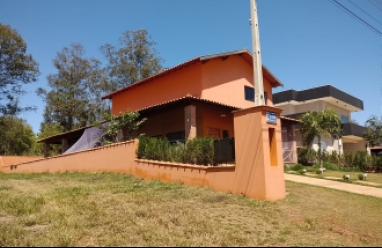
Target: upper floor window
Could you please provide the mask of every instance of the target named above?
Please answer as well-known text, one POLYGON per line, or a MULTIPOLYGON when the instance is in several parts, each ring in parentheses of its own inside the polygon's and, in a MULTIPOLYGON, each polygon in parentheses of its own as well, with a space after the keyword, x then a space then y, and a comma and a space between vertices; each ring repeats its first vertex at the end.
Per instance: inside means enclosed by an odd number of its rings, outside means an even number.
POLYGON ((254 102, 254 88, 248 87, 249 86, 244 86, 245 94, 245 100, 252 101, 254 102))
POLYGON ((348 116, 342 115, 341 116, 341 122, 344 123, 348 123, 348 116))
MULTIPOLYGON (((244 86, 245 97, 245 101, 246 100, 254 102, 255 95, 254 88, 248 87, 249 86, 244 86)), ((267 92, 264 92, 264 103, 266 106, 267 102, 267 92)))

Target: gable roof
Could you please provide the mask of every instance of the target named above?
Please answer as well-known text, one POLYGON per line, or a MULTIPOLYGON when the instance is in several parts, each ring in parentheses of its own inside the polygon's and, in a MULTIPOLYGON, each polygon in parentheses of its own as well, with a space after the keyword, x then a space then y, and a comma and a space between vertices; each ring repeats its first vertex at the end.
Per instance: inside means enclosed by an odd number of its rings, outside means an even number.
MULTIPOLYGON (((201 62, 205 63, 213 59, 220 58, 225 59, 230 56, 237 55, 242 56, 248 63, 253 64, 252 54, 246 49, 242 49, 236 51, 230 52, 211 55, 201 56, 190 60, 180 64, 176 66, 165 70, 159 73, 147 78, 132 84, 128 85, 121 89, 120 89, 102 97, 102 99, 111 99, 115 95, 119 94, 123 92, 156 79, 162 77, 196 63, 201 62)), ((270 82, 273 87, 283 86, 283 84, 263 65, 262 71, 265 78, 270 82)))

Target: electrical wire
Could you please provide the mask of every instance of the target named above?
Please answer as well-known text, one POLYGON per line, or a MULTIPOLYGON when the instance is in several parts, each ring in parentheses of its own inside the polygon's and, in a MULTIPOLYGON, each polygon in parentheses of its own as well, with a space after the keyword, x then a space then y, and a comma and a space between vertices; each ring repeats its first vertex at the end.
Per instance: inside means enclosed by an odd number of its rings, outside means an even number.
POLYGON ((382 11, 382 7, 381 9, 382 6, 380 6, 379 7, 378 2, 375 2, 371 0, 368 1, 375 6, 378 10, 382 11))
POLYGON ((340 7, 347 13, 349 14, 354 18, 355 18, 360 21, 364 24, 366 25, 370 28, 375 32, 378 34, 382 35, 382 32, 377 29, 377 28, 370 24, 366 21, 350 10, 336 0, 331 0, 332 2, 336 4, 340 7))
POLYGON ((373 0, 375 3, 382 7, 382 4, 381 0, 373 0))
POLYGON ((362 9, 357 5, 350 0, 346 0, 348 1, 352 4, 357 8, 370 17, 377 22, 382 25, 382 21, 381 23, 378 19, 375 18, 371 15, 362 9))

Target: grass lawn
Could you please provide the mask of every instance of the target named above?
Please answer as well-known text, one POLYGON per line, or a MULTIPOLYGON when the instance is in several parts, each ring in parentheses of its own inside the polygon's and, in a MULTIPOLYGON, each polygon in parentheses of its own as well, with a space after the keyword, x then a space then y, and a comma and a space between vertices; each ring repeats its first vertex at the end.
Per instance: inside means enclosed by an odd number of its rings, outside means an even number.
POLYGON ((294 183, 287 182, 288 195, 286 199, 276 202, 263 202, 229 194, 218 193, 206 188, 188 187, 182 185, 140 180, 128 175, 107 173, 97 174, 64 173, 52 175, 47 174, 33 175, 10 175, 0 174, 0 246, 380 246, 382 242, 382 199, 294 183))

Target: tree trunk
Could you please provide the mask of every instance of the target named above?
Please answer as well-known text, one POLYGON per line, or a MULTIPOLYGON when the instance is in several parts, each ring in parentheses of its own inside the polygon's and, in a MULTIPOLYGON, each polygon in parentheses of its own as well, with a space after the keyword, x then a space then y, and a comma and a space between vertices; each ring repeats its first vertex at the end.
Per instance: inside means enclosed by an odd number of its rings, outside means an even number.
POLYGON ((318 151, 319 149, 318 154, 320 167, 322 170, 323 166, 322 162, 322 158, 321 154, 322 156, 321 147, 321 136, 318 136, 318 144, 319 148, 318 151))

